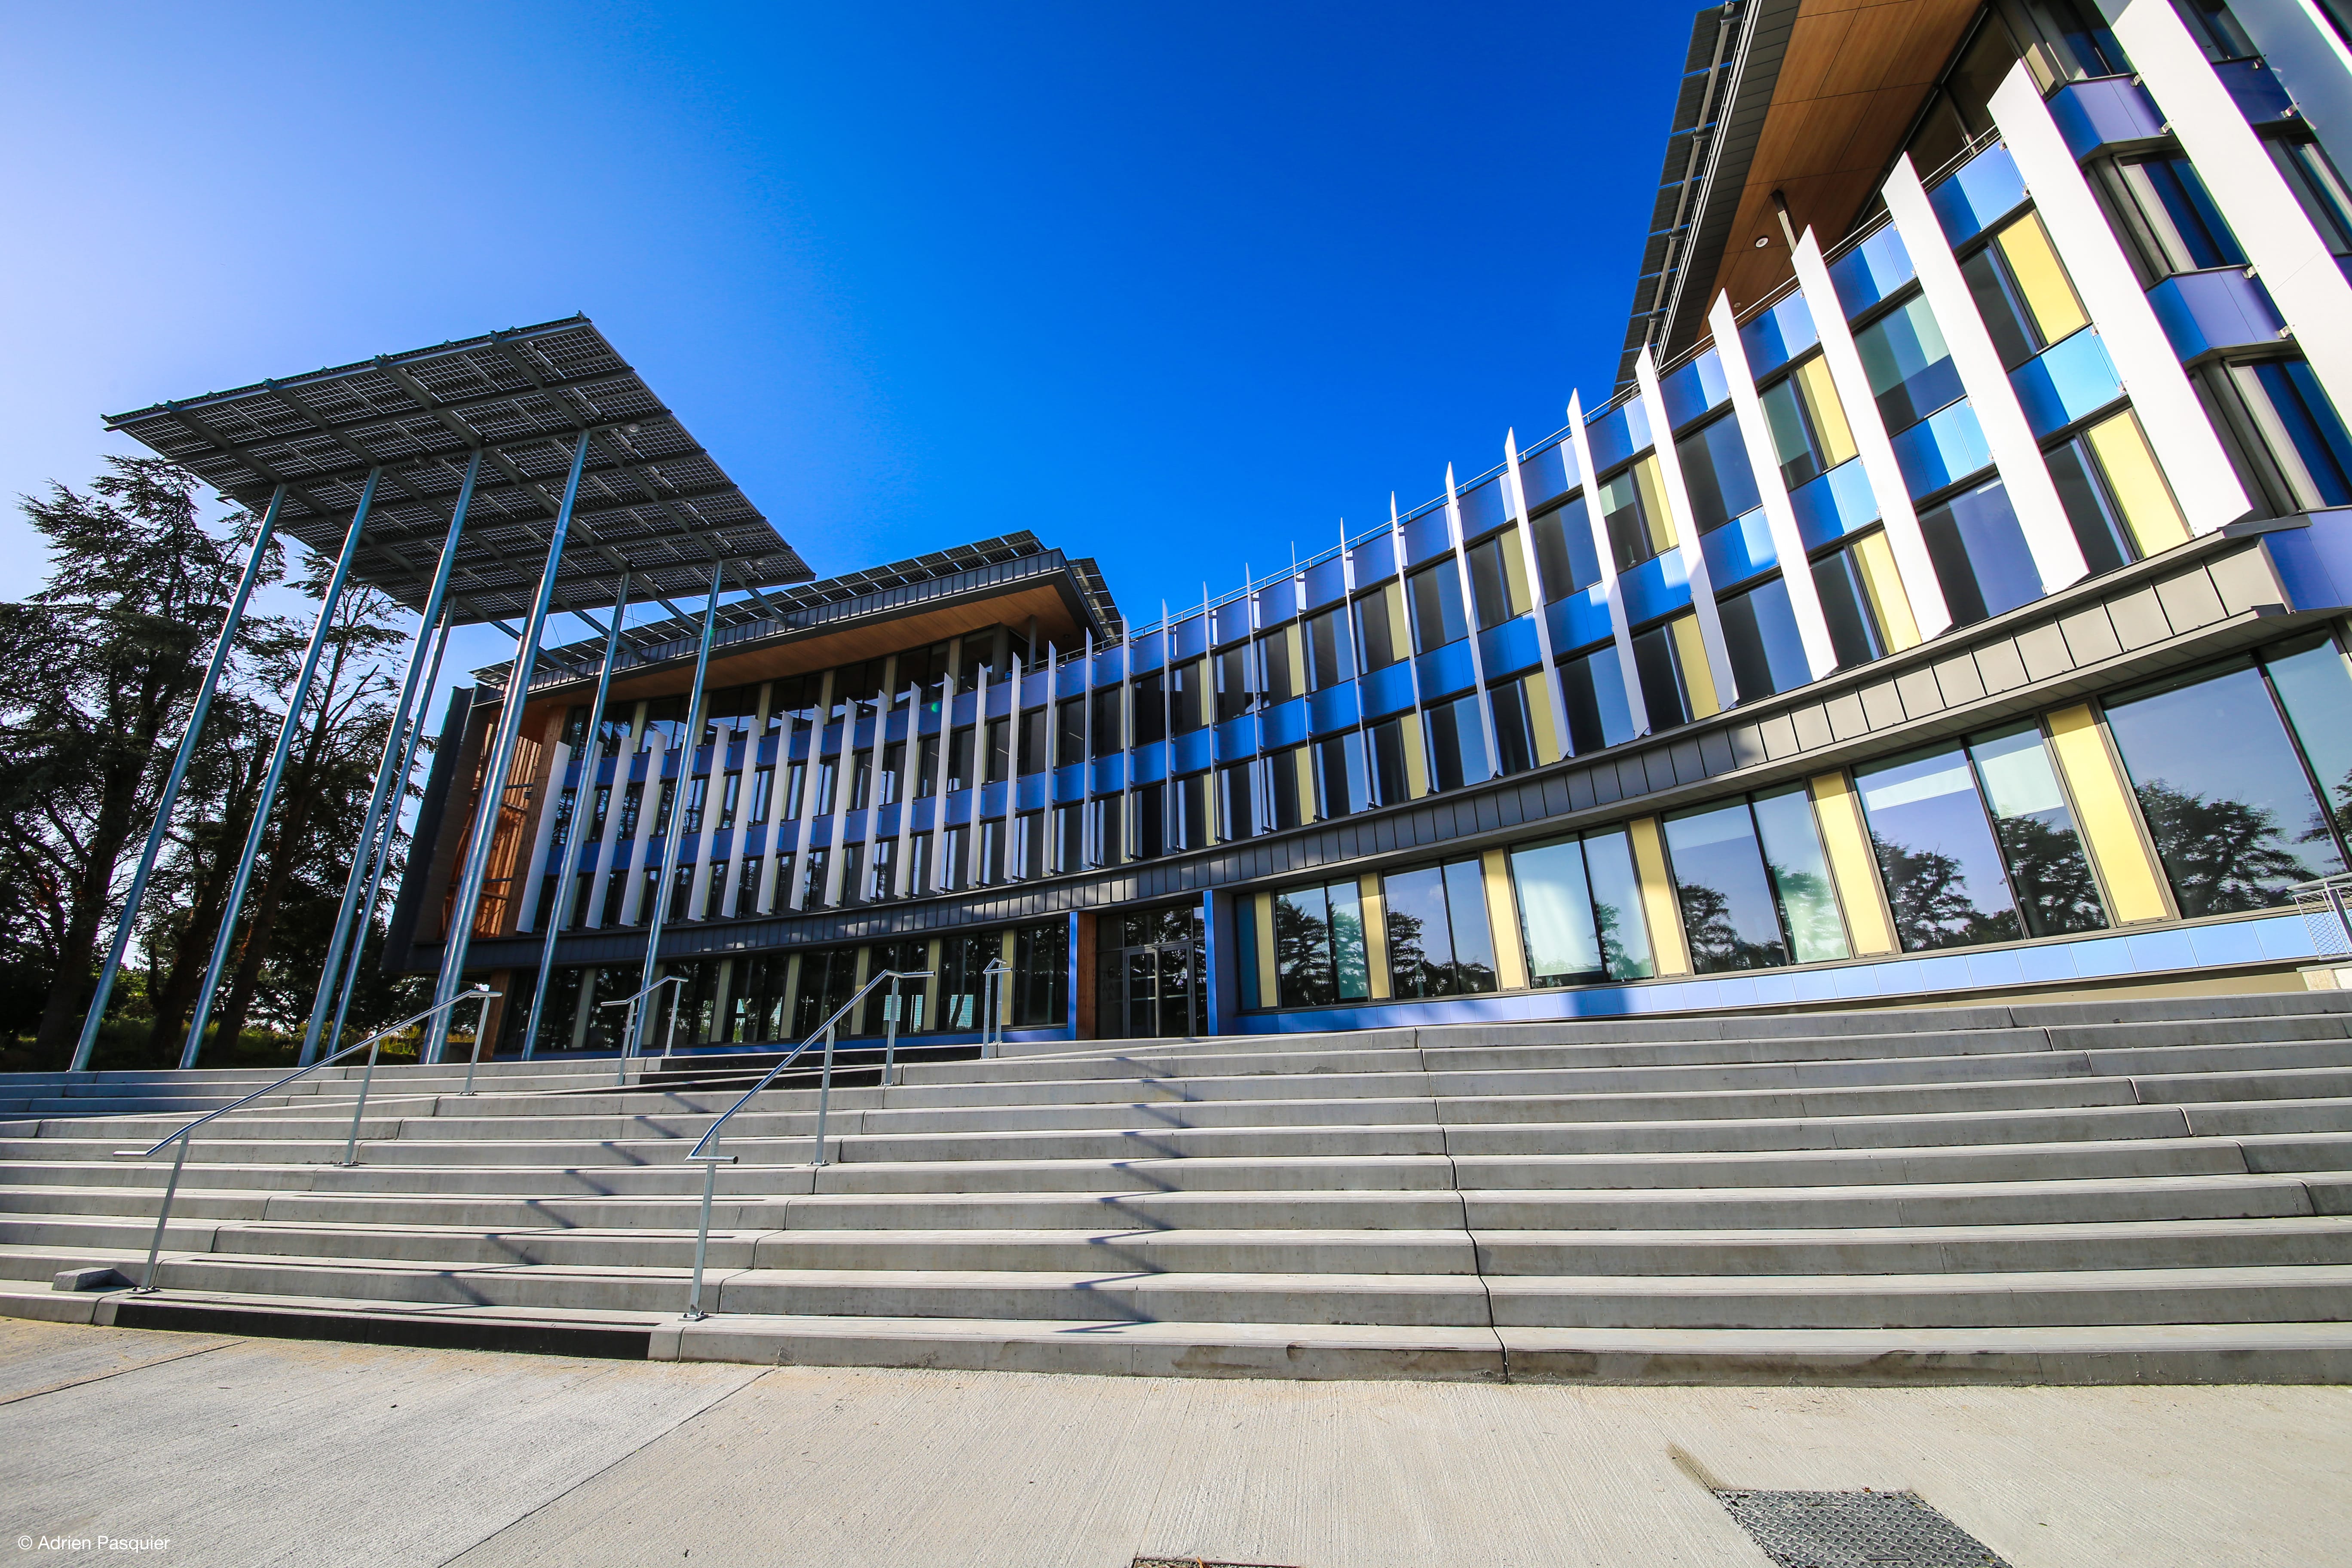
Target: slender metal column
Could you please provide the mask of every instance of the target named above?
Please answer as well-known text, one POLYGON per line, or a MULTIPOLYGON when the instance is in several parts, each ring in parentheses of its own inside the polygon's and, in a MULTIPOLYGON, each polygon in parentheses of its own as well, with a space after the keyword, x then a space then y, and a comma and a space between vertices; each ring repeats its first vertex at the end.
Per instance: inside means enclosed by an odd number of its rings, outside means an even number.
POLYGON ((228 607, 205 677, 157 805, 155 819, 147 837, 70 1064, 70 1071, 86 1071, 123 959, 185 774, 245 609, 273 534, 287 489, 283 483, 276 488, 263 516, 242 577, 228 607))
MULTIPOLYGON (((534 1056, 556 943, 573 895, 573 886, 603 756, 601 723, 609 691, 629 590, 629 572, 624 570, 585 729, 585 745, 581 776, 556 872, 554 908, 541 913, 546 928, 541 956, 528 1017, 522 1052, 525 1060, 534 1056)), ((621 784, 622 763, 616 759, 616 790, 621 784)), ((554 780, 550 787, 560 790, 561 780, 554 780)))
MULTIPOLYGON (((402 781, 402 793, 380 824, 378 836, 367 848, 373 868, 356 928, 362 934, 369 931, 394 843, 397 839, 400 814, 404 803, 405 783, 412 775, 415 754, 447 643, 450 621, 446 609, 437 626, 432 655, 422 685, 422 694, 413 712, 405 717, 405 732, 396 776, 402 781)), ((356 949, 341 977, 335 1014, 328 1038, 340 1043, 361 966, 356 949)))
POLYGON ((403 745, 402 722, 415 701, 438 621, 481 460, 478 448, 469 458, 438 564, 425 604, 393 723, 389 727, 376 780, 331 938, 298 1066, 309 1066, 316 1057, 321 1029, 336 989, 335 983, 368 875, 366 852, 385 811, 394 778, 393 766, 403 745))
MULTIPOLYGON (((544 626, 550 610, 592 433, 583 429, 580 434, 551 534, 541 578, 529 617, 519 639, 486 770, 457 900, 444 940, 444 957, 433 1001, 444 1005, 457 994, 499 810, 544 626)), ((438 1063, 446 1046, 452 1008, 436 1014, 419 1057, 424 1063, 438 1063)))
POLYGON ((294 741, 300 730, 307 700, 333 624, 334 614, 350 576, 380 475, 381 469, 370 472, 340 555, 323 594, 321 607, 277 740, 241 854, 179 1065, 183 1069, 194 1068, 223 969, 235 944, 237 922, 294 741))
MULTIPOLYGON (((640 986, 652 984, 658 961, 658 945, 670 910, 678 858, 683 806, 694 768, 704 716, 704 682, 715 632, 715 621, 724 569, 723 563, 714 564, 689 698, 684 742, 680 749, 677 786, 673 793, 666 834, 666 847, 650 919, 640 986)), ((632 1015, 622 1054, 624 1062, 639 1053, 649 1010, 641 1009, 632 1015)), ((723 746, 714 757, 714 767, 723 761, 723 746)), ((709 830, 709 805, 706 803, 704 832, 709 830)), ((655 781, 649 778, 648 786, 659 799, 655 781)), ((851 753, 845 743, 845 759, 851 753)))

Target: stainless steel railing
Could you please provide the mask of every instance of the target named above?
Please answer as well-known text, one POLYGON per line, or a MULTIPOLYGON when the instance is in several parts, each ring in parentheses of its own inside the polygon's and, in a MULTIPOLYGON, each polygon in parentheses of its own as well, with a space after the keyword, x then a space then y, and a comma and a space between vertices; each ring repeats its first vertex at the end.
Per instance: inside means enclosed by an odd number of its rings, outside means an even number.
MULTIPOLYGON (((358 1131, 382 1041, 463 1003, 480 1001, 486 1025, 488 1002, 501 994, 479 985, 404 1019, 314 1062, 233 1103, 195 1119, 144 1150, 113 1150, 115 1158, 151 1158, 176 1142, 179 1146, 159 1211, 142 1278, 131 1293, 152 1293, 165 1228, 195 1129, 239 1110, 364 1047, 370 1052, 354 1106, 351 1131, 341 1166, 354 1165, 358 1131)), ((472 1093, 473 1063, 469 1058, 465 1094, 472 1093)), ((478 1027, 475 1054, 480 1044, 478 1027)))
POLYGON ((2341 873, 2295 885, 2290 890, 2295 898, 2297 909, 2313 941, 2315 952, 2323 959, 2352 954, 2352 873, 2341 873))
MULTIPOLYGON (((646 997, 666 985, 685 986, 684 975, 667 975, 655 981, 630 996, 598 1005, 600 1009, 625 1005, 630 1009, 624 1021, 620 1047, 617 1084, 625 1087, 635 1042, 637 1008, 646 997)), ((667 1035, 662 1054, 666 1059, 670 1054, 683 998, 683 990, 672 999, 667 1035)))
MULTIPOLYGON (((811 1163, 812 1170, 822 1168, 836 1026, 863 998, 886 982, 893 983, 892 1001, 897 1001, 896 981, 929 978, 931 972, 902 972, 885 970, 874 975, 719 1116, 685 1158, 687 1163, 703 1163, 706 1170, 689 1300, 684 1318, 698 1321, 708 1316, 699 1306, 717 1166, 736 1162, 736 1155, 717 1153, 716 1147, 730 1120, 821 1038, 824 1046, 818 1114, 811 1163)), ((889 1083, 894 1066, 898 1008, 886 1006, 887 1044, 883 1082, 889 1083)))

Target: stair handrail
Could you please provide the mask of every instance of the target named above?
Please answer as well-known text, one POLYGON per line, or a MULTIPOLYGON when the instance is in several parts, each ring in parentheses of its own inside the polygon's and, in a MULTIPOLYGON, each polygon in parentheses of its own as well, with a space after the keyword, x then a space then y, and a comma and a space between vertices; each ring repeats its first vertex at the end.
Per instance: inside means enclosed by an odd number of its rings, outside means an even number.
MULTIPOLYGON (((673 999, 668 1034, 673 1043, 677 1016, 682 1005, 686 975, 670 973, 654 981, 629 996, 598 1004, 599 1010, 617 1006, 628 1006, 631 1010, 625 1019, 619 1051, 619 1072, 616 1084, 625 1087, 635 1032, 635 1024, 637 1005, 647 995, 666 985, 676 984, 681 987, 680 995, 673 999)), ((667 1043, 661 1055, 666 1058, 671 1054, 667 1043)))
POLYGON ((2287 889, 2294 898, 2298 912, 2313 940, 2315 955, 2326 960, 2340 953, 2352 954, 2352 871, 2332 875, 2293 885, 2287 889))
POLYGON ((114 1158, 149 1159, 174 1142, 180 1144, 159 1211, 142 1280, 130 1294, 152 1294, 165 1228, 194 1131, 364 1047, 371 1050, 354 1109, 352 1132, 341 1165, 352 1164, 358 1127, 373 1073, 379 1043, 445 1011, 468 1002, 481 1002, 486 1024, 488 1001, 501 994, 480 984, 378 1031, 289 1074, 244 1098, 188 1122, 145 1150, 112 1150, 114 1158))
POLYGON ((735 1163, 737 1156, 715 1152, 715 1145, 730 1119, 821 1038, 824 1043, 824 1073, 811 1166, 813 1171, 824 1165, 824 1140, 833 1065, 835 1025, 881 984, 905 979, 929 979, 933 972, 883 971, 877 973, 717 1118, 685 1159, 685 1163, 704 1163, 707 1177, 700 1203, 699 1222, 689 1300, 684 1319, 698 1321, 708 1316, 699 1307, 717 1165, 735 1163))

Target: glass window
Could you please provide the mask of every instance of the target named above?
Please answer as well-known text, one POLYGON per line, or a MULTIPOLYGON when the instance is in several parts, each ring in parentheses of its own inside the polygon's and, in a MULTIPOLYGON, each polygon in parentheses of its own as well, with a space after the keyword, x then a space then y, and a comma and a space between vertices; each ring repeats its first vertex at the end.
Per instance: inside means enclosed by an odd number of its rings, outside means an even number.
MULTIPOLYGON (((976 782, 973 771, 973 752, 974 730, 972 726, 963 726, 950 732, 944 789, 950 793, 969 788, 976 782)), ((826 770, 830 769, 832 759, 826 759, 826 767, 820 775, 819 812, 829 809, 832 795, 826 770)))
POLYGON ((1295 668, 1292 655, 1292 631, 1287 626, 1264 634, 1258 640, 1265 698, 1267 702, 1278 704, 1291 700, 1303 692, 1302 673, 1295 668))
POLYGON ((1916 297, 1857 333, 1854 341, 1882 419, 1890 433, 1903 429, 1962 396, 1964 389, 1935 317, 1923 297, 1916 297))
POLYGON ((2102 929, 2108 923, 2081 839, 2038 727, 2029 724, 2004 732, 1970 738, 1969 744, 2029 935, 2043 936, 2102 929))
POLYGON ((1855 455, 1857 449, 1824 362, 1818 354, 1760 395, 1764 416, 1780 460, 1784 486, 1793 490, 1855 455))
POLYGON ((1166 702, 1162 672, 1155 671, 1137 679, 1132 685, 1132 744, 1139 747, 1163 740, 1166 734, 1166 702))
POLYGON ((1756 479, 1736 418, 1727 415, 1681 438, 1675 445, 1692 509, 1694 530, 1705 534, 1762 504, 1756 479))
POLYGON ((1667 816, 1664 829, 1692 960, 1698 973, 1710 973, 1784 965, 1790 960, 1748 807, 1744 802, 1667 816))
POLYGON ((1966 626, 2002 613, 2040 597, 2044 590, 2002 482, 1996 479, 1955 498, 1920 516, 1920 526, 1955 626, 1966 626))
POLYGON ((1539 988, 1585 984, 1607 978, 1580 841, 1572 837, 1511 850, 1508 859, 1517 894, 1530 983, 1539 988))
POLYGON ((1164 853, 1166 848, 1165 829, 1166 816, 1163 784, 1155 783, 1138 786, 1130 794, 1134 821, 1129 839, 1135 858, 1155 858, 1164 853))
POLYGON ((2330 805, 2338 834, 2352 840, 2352 670, 2347 670, 2345 657, 2333 639, 2323 637, 2315 640, 2287 645, 2264 655, 2265 668, 2311 769, 2330 805))
POLYGON ((1489 689, 1501 773, 1507 775, 1524 772, 1538 763, 1534 732, 1530 687, 1537 688, 1531 698, 1536 703, 1543 700, 1539 687, 1540 676, 1531 676, 1522 679, 1498 682, 1489 689))
POLYGON ((1427 739, 1429 774, 1436 790, 1454 789, 1473 782, 1482 782, 1491 776, 1476 693, 1429 709, 1424 715, 1424 733, 1427 739))
POLYGON ((1599 486, 1599 501, 1613 559, 1620 572, 1630 569, 1678 543, 1670 512, 1665 505, 1654 455, 1643 458, 1599 486))
POLYGON ((1114 685, 1097 688, 1092 694, 1092 749, 1094 756, 1102 757, 1122 750, 1124 746, 1122 714, 1125 688, 1114 685))
POLYGON ((1171 787, 1171 828, 1177 847, 1191 849, 1204 847, 1211 842, 1208 811, 1212 774, 1202 772, 1176 780, 1171 787))
POLYGON ((1402 720, 1391 720, 1373 725, 1366 731, 1370 746, 1373 779, 1381 805, 1394 805, 1412 798, 1402 720))
POLYGON ((1360 889, 1353 879, 1281 890, 1273 895, 1277 1005, 1283 1006, 1330 1005, 1337 1002, 1369 999, 1369 974, 1360 889))
POLYGON ((1311 689, 1319 692, 1354 678, 1354 667, 1345 607, 1335 607, 1307 619, 1306 640, 1311 668, 1311 689))
POLYGON ((1634 659, 1651 731, 1662 731, 1721 710, 1700 637, 1695 613, 1685 613, 1633 638, 1634 659))
POLYGON ((2088 319, 2037 215, 2029 212, 2000 231, 1993 243, 1969 257, 1961 266, 1972 295, 2006 368, 2016 368, 2088 323, 2088 319))
POLYGON ((1391 581, 1356 601, 1356 610, 1365 671, 1384 668, 1409 656, 1402 585, 1391 581))
POLYGON ((2303 766, 2259 671, 2250 664, 2218 673, 2203 672, 2114 699, 2105 703, 2109 727, 2184 917, 2192 918, 2257 909, 2284 901, 2292 884, 2345 868, 2303 766))
POLYGON ((2116 168, 2161 273, 2171 273, 2246 265, 2246 257, 2191 162, 2183 154, 2172 153, 2120 161, 2116 168))
POLYGON ((2231 372, 2298 509, 2352 506, 2352 439, 2305 361, 2290 360, 2231 366, 2231 372))
POLYGON ((1475 858, 1389 875, 1382 879, 1392 993, 1399 997, 1420 997, 1490 992, 1497 985, 1491 934, 1487 928, 1481 864, 1475 858))
POLYGON ((1598 559, 1584 498, 1580 495, 1560 508, 1537 516, 1532 525, 1538 565, 1548 602, 1557 602, 1600 581, 1598 559))
POLYGON ((1528 613, 1532 605, 1517 528, 1510 527, 1468 549, 1467 555, 1480 627, 1490 628, 1528 613))
POLYGON ((1207 666, 1204 660, 1196 659, 1171 666, 1169 671, 1169 685, 1172 724, 1175 733, 1182 734, 1202 728, 1208 721, 1209 706, 1205 686, 1207 666))
POLYGON ((2135 414, 2126 409, 2084 430, 2081 436, 2046 454, 2051 472, 2091 571, 2104 572, 2186 542, 2189 530, 2135 414))
POLYGON ((1907 756, 1856 773, 1856 782, 1886 894, 1905 949, 1919 951, 2015 939, 2024 933, 2000 865, 2000 853, 1964 750, 1956 747, 1907 756))
MULTIPOLYGON (((985 778, 990 783, 1001 782, 1011 776, 1013 762, 1011 751, 1013 731, 1010 719, 995 719, 989 721, 987 727, 987 765, 985 778)), ((853 807, 864 805, 863 798, 853 798, 853 807)))
POLYGON ((1633 739, 1635 731, 1617 648, 1612 643, 1584 655, 1561 660, 1560 669, 1570 742, 1574 754, 1592 752, 1633 739))
POLYGON ((2339 256, 2352 254, 2352 193, 2325 152, 2314 142, 2272 138, 2265 143, 2305 210, 2306 216, 2332 252, 2339 256))
POLYGON ((1764 860, 1793 957, 1800 963, 1841 960, 1851 954, 1807 789, 1802 784, 1752 797, 1751 804, 1764 860))
POLYGON ((1448 557, 1434 566, 1414 574, 1408 581, 1416 651, 1424 653, 1463 638, 1467 635, 1459 575, 1454 562, 1448 557))
POLYGON ((1268 775, 1273 809, 1270 826, 1276 832, 1302 826, 1312 808, 1312 800, 1303 796, 1300 763, 1304 757, 1304 748, 1293 748, 1270 754, 1263 760, 1268 775))
POLYGON ((1216 715, 1219 723, 1249 711, 1255 705, 1255 684, 1251 678, 1250 645, 1244 641, 1214 655, 1216 683, 1216 715))
POLYGON ((1656 973, 1639 882, 1627 834, 1622 829, 1585 835, 1583 846, 1605 966, 1612 979, 1626 980, 1647 978, 1656 973))
POLYGON ((1066 766, 1086 761, 1085 703, 1083 697, 1058 701, 1055 710, 1055 728, 1056 735, 1055 763, 1066 766))
POLYGON ((1368 806, 1368 783, 1361 748, 1354 732, 1313 742, 1314 767, 1320 816, 1329 819, 1360 812, 1368 806))
POLYGON ((1742 701, 1795 689, 1811 679, 1784 581, 1777 575, 1748 590, 1721 600, 1718 608, 1735 681, 1742 701))

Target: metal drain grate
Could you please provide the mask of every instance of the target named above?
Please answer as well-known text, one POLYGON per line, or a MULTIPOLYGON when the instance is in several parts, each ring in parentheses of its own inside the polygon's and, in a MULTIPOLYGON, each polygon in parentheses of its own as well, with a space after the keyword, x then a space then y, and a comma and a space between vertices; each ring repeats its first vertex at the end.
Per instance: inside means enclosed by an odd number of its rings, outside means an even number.
POLYGON ((1911 1491, 1751 1491, 1717 1489, 1715 1495, 1779 1568, 2010 1568, 2003 1560, 1911 1491))

